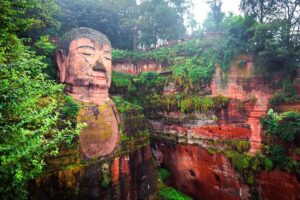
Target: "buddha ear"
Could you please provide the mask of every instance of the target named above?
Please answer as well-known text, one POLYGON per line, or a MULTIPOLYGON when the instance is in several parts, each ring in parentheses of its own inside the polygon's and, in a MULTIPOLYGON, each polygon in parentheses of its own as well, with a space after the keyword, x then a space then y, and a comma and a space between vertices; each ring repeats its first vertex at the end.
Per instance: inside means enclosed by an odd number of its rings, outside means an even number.
POLYGON ((66 62, 65 64, 66 57, 62 50, 60 49, 56 51, 56 60, 59 70, 59 79, 62 84, 65 80, 66 66, 66 62))

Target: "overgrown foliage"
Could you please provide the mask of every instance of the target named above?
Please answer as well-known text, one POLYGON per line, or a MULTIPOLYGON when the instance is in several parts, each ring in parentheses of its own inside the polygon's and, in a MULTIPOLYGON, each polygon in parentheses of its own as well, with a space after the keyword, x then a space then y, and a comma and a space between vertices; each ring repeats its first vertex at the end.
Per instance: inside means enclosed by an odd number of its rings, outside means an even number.
POLYGON ((158 183, 158 199, 165 200, 191 200, 193 199, 186 195, 172 187, 165 185, 165 183, 170 176, 171 175, 169 171, 167 169, 163 168, 158 168, 157 171, 159 176, 158 183))
POLYGON ((71 142, 75 136, 79 134, 82 124, 76 124, 76 116, 78 109, 77 104, 63 94, 63 86, 49 80, 47 75, 44 72, 47 66, 45 62, 49 64, 54 62, 50 58, 55 47, 49 41, 48 34, 55 35, 59 27, 59 23, 56 18, 59 11, 59 8, 54 0, 44 1, 37 0, 19 1, 10 1, 4 0, 0 2, 0 30, 1 34, 0 41, 0 179, 2 180, 0 186, 0 195, 2 199, 27 199, 27 182, 41 174, 45 166, 45 158, 49 156, 56 156, 60 147, 71 142), (38 56, 37 54, 47 56, 47 58, 38 56))
POLYGON ((139 3, 134 0, 120 0, 116 1, 106 0, 78 0, 74 1, 70 0, 59 0, 58 3, 62 9, 62 13, 59 20, 62 22, 61 31, 64 33, 73 28, 82 26, 92 28, 102 32, 108 36, 112 43, 113 47, 133 50, 137 48, 147 48, 155 46, 159 41, 176 40, 181 39, 185 34, 185 28, 183 20, 183 17, 189 15, 188 4, 191 2, 187 0, 174 1, 170 0, 144 0, 139 3))
POLYGON ((47 79, 41 70, 46 67, 42 62, 40 57, 32 58, 33 54, 28 54, 17 62, 6 65, 0 64, 0 149, 1 161, 0 176, 2 181, 0 185, 0 192, 3 199, 21 199, 26 197, 26 182, 40 174, 45 166, 45 158, 48 156, 54 156, 58 154, 59 145, 63 143, 70 143, 75 136, 78 135, 81 129, 79 125, 72 123, 78 109, 73 109, 70 113, 70 105, 73 105, 70 99, 64 99, 62 87, 47 79), (65 117, 61 118, 64 112, 65 117))
POLYGON ((272 160, 275 166, 287 171, 299 174, 300 172, 300 165, 299 161, 293 160, 289 155, 294 147, 299 147, 300 141, 299 143, 300 123, 300 113, 296 112, 285 112, 279 114, 270 109, 268 112, 266 117, 261 119, 262 124, 265 131, 268 136, 268 139, 265 145, 265 152, 268 157, 272 160))
POLYGON ((183 113, 187 113, 198 112, 205 113, 209 111, 216 111, 226 107, 229 102, 229 98, 221 96, 214 97, 202 96, 198 96, 184 97, 179 94, 172 94, 168 95, 159 96, 161 95, 146 96, 143 102, 144 107, 146 112, 155 113, 160 112, 164 112, 179 111, 183 113))
POLYGON ((291 78, 292 73, 299 65, 299 36, 300 23, 298 19, 300 10, 300 2, 297 0, 287 0, 279 1, 267 0, 257 1, 243 0, 241 3, 241 8, 247 16, 255 16, 260 22, 253 26, 254 35, 250 44, 251 50, 255 56, 256 65, 259 66, 267 72, 280 70, 284 72, 286 77, 291 78))
POLYGON ((299 97, 297 96, 296 91, 292 85, 290 81, 286 80, 283 80, 282 83, 282 90, 278 92, 273 95, 269 102, 273 108, 283 103, 289 103, 299 101, 299 97))
POLYGON ((174 188, 170 187, 165 187, 161 189, 160 189, 158 193, 159 193, 159 197, 164 200, 191 200, 193 199, 185 195, 179 191, 174 188))
POLYGON ((266 131, 266 133, 284 140, 289 142, 298 141, 300 138, 299 139, 300 133, 300 113, 296 112, 286 112, 279 114, 275 113, 271 108, 267 113, 267 117, 261 119, 263 127, 266 131))

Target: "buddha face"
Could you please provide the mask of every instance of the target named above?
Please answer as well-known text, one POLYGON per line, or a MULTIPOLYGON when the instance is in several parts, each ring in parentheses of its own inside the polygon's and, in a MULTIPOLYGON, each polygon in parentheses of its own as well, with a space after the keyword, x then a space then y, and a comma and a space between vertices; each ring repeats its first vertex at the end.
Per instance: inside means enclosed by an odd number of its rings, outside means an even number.
POLYGON ((60 72, 60 81, 68 85, 82 87, 101 89, 109 89, 111 82, 111 73, 112 69, 111 58, 111 46, 108 44, 102 44, 102 45, 97 42, 87 38, 79 38, 74 40, 70 43, 69 52, 67 56, 65 56, 62 54, 57 55, 57 62, 59 66, 60 72))

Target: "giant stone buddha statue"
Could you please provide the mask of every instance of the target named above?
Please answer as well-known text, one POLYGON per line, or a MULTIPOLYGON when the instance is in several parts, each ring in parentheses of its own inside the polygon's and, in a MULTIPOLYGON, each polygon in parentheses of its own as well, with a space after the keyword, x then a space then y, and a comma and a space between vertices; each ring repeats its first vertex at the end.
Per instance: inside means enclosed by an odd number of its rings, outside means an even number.
POLYGON ((81 151, 85 158, 95 158, 104 156, 113 152, 119 140, 118 125, 118 116, 113 102, 109 97, 108 91, 111 84, 112 65, 111 48, 111 43, 105 35, 91 28, 83 28, 74 29, 64 35, 61 41, 56 54, 56 58, 59 69, 59 76, 60 82, 66 84, 65 91, 68 95, 73 96, 73 99, 81 104, 81 108, 78 115, 78 121, 88 124, 79 137, 81 151))

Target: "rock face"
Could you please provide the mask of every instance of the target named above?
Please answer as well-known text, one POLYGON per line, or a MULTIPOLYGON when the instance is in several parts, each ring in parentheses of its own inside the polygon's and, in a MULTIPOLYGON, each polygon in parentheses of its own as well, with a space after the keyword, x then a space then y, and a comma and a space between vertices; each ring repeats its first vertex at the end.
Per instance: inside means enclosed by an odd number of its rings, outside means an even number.
POLYGON ((178 112, 160 113, 160 119, 156 119, 154 118, 149 121, 151 125, 153 132, 157 134, 169 134, 180 137, 187 137, 190 144, 197 143, 196 139, 197 140, 248 140, 251 136, 252 132, 250 126, 247 122, 251 112, 254 106, 254 102, 250 100, 241 101, 236 99, 231 99, 226 107, 219 110, 213 111, 209 111, 205 113, 198 113, 186 114, 178 112))
POLYGON ((273 170, 273 171, 266 172, 262 172, 258 175, 257 180, 260 189, 259 190, 261 197, 261 199, 268 200, 295 200, 300 199, 300 184, 295 175, 287 174, 289 173, 277 170, 273 170))
POLYGON ((58 170, 49 170, 42 176, 36 180, 36 183, 31 185, 31 197, 38 199, 104 199, 122 199, 126 200, 145 199, 155 199, 156 193, 156 172, 151 159, 151 153, 149 145, 137 150, 135 150, 121 156, 117 156, 111 159, 107 159, 100 161, 89 162, 84 164, 77 164, 58 170), (105 181, 109 181, 107 185, 105 185, 105 181))
MULTIPOLYGON (((241 56, 233 61, 232 65, 227 75, 227 78, 223 83, 222 78, 224 75, 218 66, 210 86, 212 96, 216 96, 220 95, 231 98, 227 107, 213 112, 208 112, 204 114, 193 113, 192 116, 178 112, 164 113, 160 113, 163 119, 158 120, 153 117, 150 121, 154 132, 158 136, 159 140, 155 140, 153 147, 153 154, 158 164, 170 171, 171 175, 169 183, 173 186, 194 198, 203 200, 216 199, 299 199, 300 186, 296 176, 279 170, 267 171, 261 171, 256 177, 254 186, 246 184, 243 178, 237 173, 228 159, 222 153, 208 153, 208 149, 211 147, 209 141, 219 142, 237 140, 250 140, 251 148, 249 152, 251 155, 260 150, 260 146, 262 141, 262 129, 260 121, 260 117, 265 116, 269 107, 268 102, 272 95, 272 91, 266 78, 254 73, 254 66, 250 59, 244 56, 241 56), (240 60, 248 60, 247 65, 239 67, 240 60)), ((281 105, 280 109, 283 111, 299 109, 299 103, 281 105)))
POLYGON ((158 141, 156 143, 152 144, 153 154, 158 164, 170 171, 171 175, 169 182, 171 185, 189 195, 195 199, 208 200, 212 199, 227 200, 241 199, 239 200, 250 199, 279 200, 293 200, 300 199, 300 184, 295 175, 289 174, 286 172, 277 170, 267 171, 263 171, 258 174, 256 178, 256 184, 250 188, 248 185, 243 182, 241 177, 233 168, 230 162, 223 154, 217 153, 208 153, 207 149, 199 146, 183 144, 176 144, 168 142, 158 141), (255 197, 251 196, 250 189, 256 191, 255 197))
POLYGON ((240 177, 231 165, 230 161, 222 154, 209 154, 206 149, 198 146, 186 145, 179 144, 175 145, 165 143, 155 143, 154 148, 156 153, 153 155, 160 155, 161 165, 169 170, 171 174, 171 178, 170 183, 174 186, 195 199, 202 199, 206 200, 213 199, 227 200, 244 199, 248 199, 248 186, 240 182, 240 177))
POLYGON ((158 72, 162 71, 162 65, 154 62, 139 62, 136 64, 134 64, 130 62, 125 62, 123 63, 117 63, 113 65, 113 71, 125 73, 129 74, 133 74, 137 75, 143 72, 153 71, 157 71, 158 72))
POLYGON ((250 126, 251 132, 250 140, 251 146, 250 153, 254 153, 260 149, 261 141, 261 130, 262 128, 260 123, 259 118, 265 115, 265 114, 268 109, 268 103, 272 93, 269 87, 268 83, 265 78, 261 76, 254 73, 254 66, 252 62, 248 62, 246 66, 240 67, 238 65, 241 60, 251 60, 244 56, 234 60, 230 69, 227 76, 226 84, 222 86, 222 72, 220 67, 217 67, 215 74, 211 83, 212 96, 221 95, 242 101, 247 101, 251 100, 255 101, 254 107, 250 112, 246 124, 250 126))

